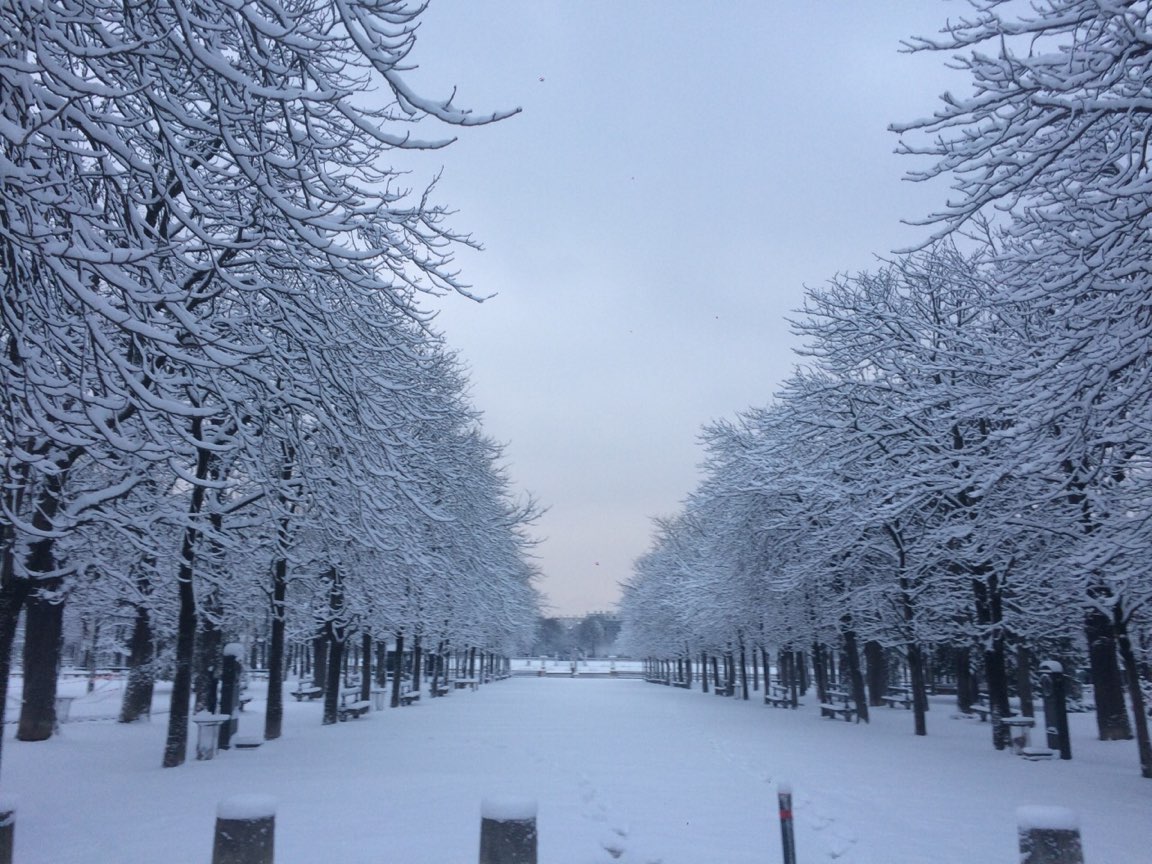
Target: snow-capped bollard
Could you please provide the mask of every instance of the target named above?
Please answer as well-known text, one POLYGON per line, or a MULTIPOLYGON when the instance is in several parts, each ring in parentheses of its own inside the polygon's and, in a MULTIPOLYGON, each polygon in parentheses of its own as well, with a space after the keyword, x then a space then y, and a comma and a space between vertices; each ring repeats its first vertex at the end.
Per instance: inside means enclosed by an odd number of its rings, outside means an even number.
POLYGON ((782 781, 778 786, 778 802, 781 831, 784 864, 792 864, 796 863, 792 807, 792 793, 790 784, 782 781))
POLYGON ((1084 862, 1077 815, 1070 809, 1061 807, 1025 806, 1017 809, 1017 815, 1020 851, 1020 864, 1080 864, 1084 862))
POLYGON ((537 864, 537 830, 536 825, 537 803, 531 799, 484 799, 482 803, 479 864, 537 864))
POLYGON ((15 804, 11 801, 1 801, 0 806, 0 864, 12 864, 13 858, 16 809, 15 804))
POLYGON ((257 794, 236 795, 220 801, 217 808, 212 864, 274 864, 274 835, 276 800, 270 796, 257 794))

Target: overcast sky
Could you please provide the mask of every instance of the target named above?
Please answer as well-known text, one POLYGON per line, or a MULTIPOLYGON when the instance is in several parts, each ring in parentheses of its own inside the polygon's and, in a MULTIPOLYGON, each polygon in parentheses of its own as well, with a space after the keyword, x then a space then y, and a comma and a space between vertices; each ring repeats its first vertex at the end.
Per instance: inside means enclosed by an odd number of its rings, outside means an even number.
POLYGON ((804 287, 874 266, 875 258, 925 235, 900 220, 921 216, 942 202, 947 190, 900 180, 913 163, 892 153, 898 141, 886 125, 932 113, 944 89, 967 90, 964 75, 944 68, 945 57, 899 54, 901 38, 935 31, 963 5, 935 0, 752 0, 717 3, 622 0, 433 0, 421 26, 411 79, 427 95, 445 96, 456 85, 458 104, 481 110, 520 107, 523 113, 498 125, 464 131, 457 143, 429 157, 396 160, 413 168, 415 185, 443 167, 437 199, 458 211, 451 224, 485 244, 484 252, 457 257, 464 276, 489 301, 439 300, 439 326, 471 370, 472 396, 491 436, 506 444, 509 473, 517 489, 532 493, 549 510, 536 527, 541 584, 553 615, 612 608, 634 560, 650 546, 652 516, 674 514, 698 480, 700 426, 769 400, 794 363, 787 316, 801 304, 804 287))

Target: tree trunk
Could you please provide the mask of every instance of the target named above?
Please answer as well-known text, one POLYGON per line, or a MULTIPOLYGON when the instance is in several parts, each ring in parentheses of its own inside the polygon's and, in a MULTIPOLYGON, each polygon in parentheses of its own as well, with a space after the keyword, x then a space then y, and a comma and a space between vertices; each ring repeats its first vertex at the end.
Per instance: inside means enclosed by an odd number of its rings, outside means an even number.
POLYGON ((797 650, 793 652, 793 670, 797 680, 797 685, 801 695, 806 695, 810 684, 808 670, 807 659, 804 650, 797 650))
POLYGON ((323 631, 328 645, 327 667, 322 726, 337 723, 341 691, 343 683, 341 673, 344 661, 346 629, 343 619, 345 604, 341 572, 336 567, 330 567, 327 574, 330 580, 328 618, 323 631))
POLYGON ((1009 699, 1006 665, 1005 635, 1002 624, 1002 595, 996 572, 985 572, 972 581, 977 617, 983 631, 981 637, 984 647, 985 678, 987 682, 991 731, 994 747, 998 750, 1004 750, 1010 742, 1009 730, 999 721, 1012 715, 1009 699))
POLYGON ((390 704, 392 708, 397 708, 401 706, 400 697, 403 672, 404 638, 403 633, 397 633, 395 637, 396 646, 394 655, 395 659, 393 671, 391 700, 390 704))
POLYGON ((372 653, 373 639, 369 632, 365 631, 361 636, 361 656, 360 695, 361 701, 370 701, 372 686, 372 653))
POLYGON ((154 655, 154 642, 150 614, 144 602, 136 606, 132 633, 129 642, 128 668, 127 679, 119 717, 120 723, 132 723, 143 717, 150 717, 154 688, 155 672, 153 663, 154 655))
POLYGON ((275 740, 281 736, 283 725, 283 690, 285 659, 287 567, 289 562, 283 556, 275 561, 273 569, 270 633, 267 658, 268 684, 264 732, 264 740, 275 740))
POLYGON ((419 634, 415 634, 413 638, 413 665, 412 690, 418 693, 421 688, 421 673, 422 653, 421 640, 419 634))
MULTIPOLYGON (((190 700, 192 695, 192 667, 196 628, 195 600, 191 575, 191 559, 187 559, 187 573, 182 572, 178 582, 178 625, 174 667, 173 689, 170 699, 169 719, 162 767, 176 767, 183 764, 186 758, 190 700)), ((185 546, 188 552, 192 554, 186 537, 185 546)), ((185 571, 185 562, 181 563, 181 570, 185 571)))
POLYGON ((859 651, 855 631, 849 628, 844 631, 845 657, 847 662, 852 698, 856 705, 858 719, 869 723, 868 704, 865 688, 864 678, 861 668, 859 651))
POLYGON ((1017 689, 1020 702, 1020 712, 1023 717, 1035 717, 1033 694, 1031 682, 1031 653, 1023 643, 1017 645, 1016 656, 1016 673, 1017 689))
MULTIPOLYGON (((197 452, 195 478, 201 482, 194 484, 191 491, 188 514, 189 518, 182 537, 178 575, 178 624, 173 684, 163 762, 163 767, 176 767, 183 764, 186 758, 197 618, 196 601, 193 583, 197 549, 202 531, 198 524, 204 505, 206 491, 203 481, 207 480, 213 456, 209 450, 200 447, 197 452)), ((202 420, 197 418, 192 421, 193 437, 202 441, 202 420)))
POLYGON ((957 706, 960 713, 967 714, 971 712, 971 706, 978 701, 978 687, 976 679, 972 673, 971 662, 971 650, 967 647, 957 649, 955 657, 956 667, 957 706))
POLYGON ((1121 607, 1118 602, 1114 608, 1114 629, 1119 650, 1123 660, 1131 700, 1142 778, 1152 779, 1152 744, 1149 737, 1148 718, 1141 686, 1140 668, 1129 636, 1127 622, 1123 616, 1121 607))
POLYGON ((989 638, 984 654, 986 679, 988 687, 989 719, 992 727, 993 745, 998 750, 1004 750, 1010 742, 1010 732, 999 720, 1012 716, 1009 700, 1004 639, 998 631, 989 638))
POLYGON ((1094 689, 1098 734, 1099 740, 1130 740, 1133 736, 1123 692, 1123 678, 1118 664, 1115 634, 1111 618, 1097 607, 1091 607, 1085 617, 1085 630, 1089 651, 1090 672, 1094 689))
POLYGON ((324 692, 324 699, 322 719, 322 725, 331 725, 337 723, 340 700, 340 692, 342 683, 341 674, 345 644, 342 634, 343 627, 330 626, 327 636, 328 643, 326 685, 324 692))
POLYGON ((747 670, 746 655, 746 650, 743 644, 741 644, 739 655, 740 659, 740 672, 742 700, 749 701, 749 686, 747 670))
POLYGON ((17 738, 24 741, 45 740, 52 735, 55 724, 55 700, 61 648, 63 596, 51 596, 63 588, 63 580, 55 574, 57 567, 54 542, 55 520, 59 510, 66 467, 76 458, 75 454, 60 463, 61 470, 46 477, 38 496, 32 522, 34 528, 43 534, 29 545, 25 560, 26 571, 31 574, 43 574, 43 578, 32 577, 25 599, 25 641, 23 659, 24 686, 17 738))
POLYGON ((375 666, 376 670, 376 683, 379 688, 385 688, 387 681, 387 639, 382 640, 377 640, 375 647, 377 653, 375 666))
POLYGON ((328 664, 329 638, 322 633, 312 638, 312 672, 313 676, 312 685, 326 691, 329 669, 328 664))
POLYGON ((194 704, 194 713, 206 712, 213 714, 217 713, 219 701, 221 652, 223 645, 223 636, 216 621, 215 615, 219 606, 218 596, 214 590, 209 590, 200 605, 199 626, 196 642, 194 680, 195 699, 194 704))
POLYGON ((62 583, 60 578, 40 581, 26 603, 23 660, 24 683, 20 717, 16 736, 18 740, 27 742, 47 740, 53 733, 56 720, 55 703, 59 670, 62 633, 64 598, 59 593, 62 583))
POLYGON ((914 734, 918 736, 926 736, 927 694, 922 651, 919 645, 915 643, 910 643, 907 649, 908 662, 913 700, 914 728, 914 734))
POLYGON ((701 674, 702 692, 706 694, 709 693, 708 658, 706 652, 701 652, 701 674))
POLYGON ((825 661, 825 651, 822 645, 814 642, 812 649, 813 665, 815 682, 817 693, 817 701, 820 703, 827 703, 828 678, 825 661))
MULTIPOLYGON (((4 728, 8 692, 11 674, 11 656, 20 612, 27 598, 30 588, 30 582, 25 579, 16 579, 13 573, 12 548, 10 544, 3 550, 2 573, 0 580, 0 731, 4 728)), ((4 736, 0 733, 0 756, 2 756, 2 745, 4 736)))
POLYGON ((87 672, 86 693, 90 694, 94 692, 95 688, 99 639, 101 628, 99 621, 93 623, 93 629, 90 647, 86 653, 86 666, 87 672))
POLYGON ((868 698, 869 706, 878 707, 884 704, 883 698, 886 694, 889 685, 887 659, 886 653, 882 645, 874 640, 865 642, 864 650, 867 672, 868 698))

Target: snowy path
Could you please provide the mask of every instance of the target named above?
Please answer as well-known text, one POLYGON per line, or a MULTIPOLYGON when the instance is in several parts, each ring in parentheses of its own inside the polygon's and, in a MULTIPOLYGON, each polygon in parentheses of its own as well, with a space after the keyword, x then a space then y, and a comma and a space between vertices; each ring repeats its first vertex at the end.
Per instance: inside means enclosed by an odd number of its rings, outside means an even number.
MULTIPOLYGON (((862 864, 1010 864, 1016 860, 1014 809, 1021 804, 1070 805, 1082 815, 1087 864, 1152 861, 1152 782, 1139 779, 1133 745, 1091 741, 1088 716, 1075 717, 1074 762, 1031 763, 990 749, 987 724, 950 718, 943 703, 931 711, 928 739, 912 737, 910 712, 880 708, 871 727, 818 719, 810 706, 795 713, 636 681, 519 678, 330 727, 319 727, 320 706, 288 703, 285 737, 253 752, 227 751, 211 762, 160 769, 164 721, 130 727, 104 722, 68 724, 62 737, 39 745, 6 741, 4 788, 18 797, 17 860, 20 864, 111 862, 208 861, 216 800, 239 792, 266 792, 278 797, 277 863, 467 864, 476 860, 480 799, 495 794, 538 798, 541 864, 646 864, 737 864, 781 861, 774 792, 783 778, 794 784, 799 862, 858 862, 862 864)), ((258 735, 263 725, 258 700, 241 720, 241 735, 258 735)))

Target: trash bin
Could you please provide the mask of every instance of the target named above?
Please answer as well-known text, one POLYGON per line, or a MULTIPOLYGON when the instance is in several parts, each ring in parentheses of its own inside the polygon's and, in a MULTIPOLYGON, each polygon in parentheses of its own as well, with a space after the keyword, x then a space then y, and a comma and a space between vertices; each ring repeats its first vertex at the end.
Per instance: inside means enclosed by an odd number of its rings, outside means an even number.
POLYGON ((61 724, 65 723, 69 721, 71 704, 76 697, 72 696, 58 696, 55 697, 54 704, 56 723, 57 727, 61 724))
POLYGON ((198 727, 196 747, 196 759, 201 761, 212 760, 217 753, 220 731, 223 724, 231 720, 230 715, 201 713, 193 716, 192 720, 198 727))

